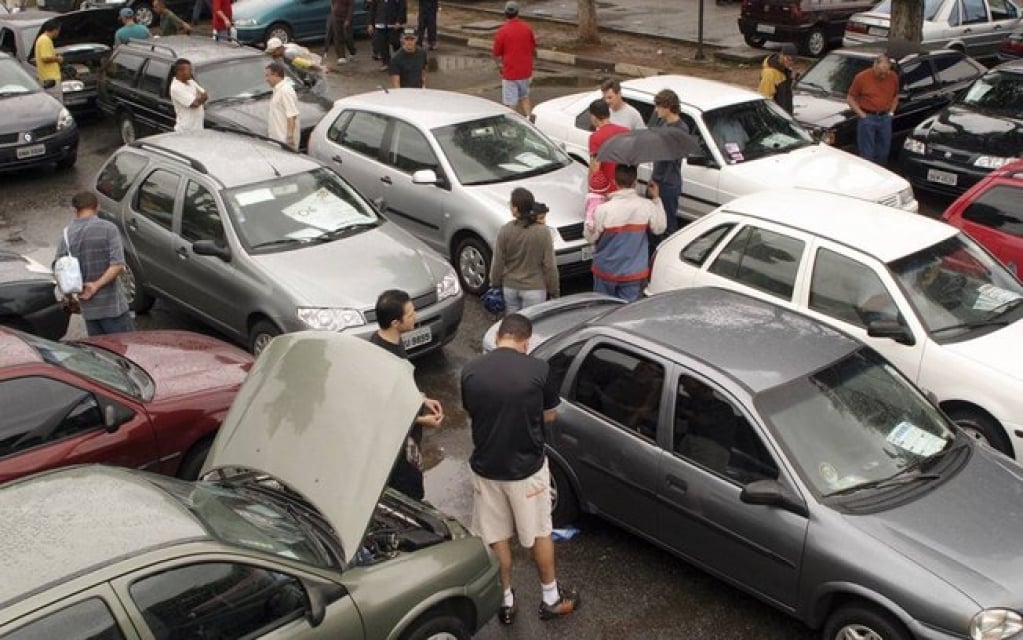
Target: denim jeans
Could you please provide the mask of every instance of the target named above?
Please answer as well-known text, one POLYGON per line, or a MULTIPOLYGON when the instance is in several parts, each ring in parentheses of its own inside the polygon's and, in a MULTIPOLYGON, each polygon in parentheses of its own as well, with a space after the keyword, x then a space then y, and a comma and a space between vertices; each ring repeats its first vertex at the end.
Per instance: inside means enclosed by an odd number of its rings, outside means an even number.
POLYGON ((868 115, 858 120, 857 131, 857 147, 860 156, 883 166, 887 164, 890 152, 892 133, 892 116, 886 115, 868 115))
POLYGON ((633 302, 639 298, 641 291, 642 281, 616 282, 604 280, 594 275, 594 291, 616 297, 629 302, 633 302))
POLYGON ((667 227, 662 237, 669 236, 679 229, 678 211, 679 205, 678 205, 682 190, 682 184, 658 184, 660 198, 666 214, 667 227))
POLYGON ((114 317, 89 320, 85 320, 87 335, 93 336, 109 334, 130 332, 134 331, 134 324, 131 310, 121 315, 114 317))
POLYGON ((527 290, 522 290, 503 287, 503 294, 505 302, 505 313, 508 314, 514 313, 524 308, 544 302, 547 298, 547 292, 545 289, 527 290))

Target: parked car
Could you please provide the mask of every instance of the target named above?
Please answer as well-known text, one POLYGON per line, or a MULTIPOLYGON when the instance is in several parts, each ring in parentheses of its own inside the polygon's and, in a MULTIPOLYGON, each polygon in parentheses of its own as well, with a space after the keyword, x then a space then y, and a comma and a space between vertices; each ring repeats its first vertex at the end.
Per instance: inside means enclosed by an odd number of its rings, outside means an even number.
POLYGON ((0 327, 0 405, 5 409, 0 426, 0 483, 35 472, 80 463, 97 462, 144 469, 189 479, 196 478, 209 450, 214 437, 253 361, 250 355, 219 340, 197 334, 175 331, 146 331, 91 337, 80 341, 61 343, 0 327))
POLYGON ((10 55, 0 52, 0 110, 5 116, 0 122, 0 171, 16 170, 54 164, 61 169, 70 169, 76 163, 79 134, 76 122, 68 110, 57 100, 42 90, 37 81, 10 55))
MULTIPOLYGON (((159 25, 159 16, 153 11, 152 0, 36 0, 36 6, 40 9, 49 11, 62 12, 74 11, 85 8, 114 8, 118 9, 126 7, 133 9, 136 22, 148 27, 159 25)), ((190 20, 195 0, 165 0, 167 8, 186 20, 190 20)))
POLYGON ((29 257, 4 249, 0 249, 0 326, 16 329, 54 340, 60 339, 67 331, 69 316, 62 308, 55 295, 56 283, 51 270, 29 257))
POLYGON ((842 332, 795 311, 733 291, 701 288, 659 295, 626 305, 613 304, 594 318, 591 305, 579 310, 571 296, 525 309, 541 337, 532 355, 547 361, 562 398, 555 423, 546 430, 556 523, 570 522, 579 511, 593 512, 816 628, 824 640, 940 640, 1014 637, 1023 622, 1012 594, 1023 591, 1023 577, 1011 543, 1023 533, 1023 515, 1009 506, 1023 489, 1019 464, 976 442, 954 426, 909 380, 876 352, 842 332), (570 327, 549 333, 547 322, 570 327))
POLYGON ((445 91, 421 89, 403 89, 399 91, 380 91, 341 98, 311 135, 309 153, 336 168, 367 197, 380 202, 379 209, 442 254, 450 257, 466 290, 477 295, 487 288, 493 249, 500 227, 510 219, 509 200, 512 189, 524 186, 549 207, 547 223, 551 228, 557 262, 562 275, 587 270, 593 255, 582 234, 587 170, 573 162, 561 149, 512 110, 483 98, 445 91))
POLYGON ((829 47, 841 42, 846 22, 852 14, 872 8, 876 0, 763 0, 748 0, 741 5, 738 27, 748 45, 757 48, 762 48, 766 41, 788 42, 795 43, 805 55, 816 57, 823 55, 829 47))
MULTIPOLYGON (((133 41, 117 48, 103 69, 99 84, 98 106, 105 113, 117 119, 122 142, 129 144, 142 136, 173 130, 176 119, 169 93, 173 62, 180 57, 191 61, 195 78, 211 96, 205 107, 206 127, 240 130, 266 136, 271 89, 264 78, 264 70, 269 61, 266 55, 253 49, 191 36, 170 36, 154 41, 133 41)), ((331 107, 329 99, 315 95, 291 70, 286 68, 287 78, 297 90, 301 131, 300 147, 305 149, 311 130, 331 107)))
POLYGON ((1016 356, 1016 346, 1023 338, 1023 286, 1003 265, 954 227, 920 216, 838 195, 791 189, 759 194, 736 200, 677 233, 658 247, 647 293, 712 285, 740 291, 802 311, 869 344, 920 387, 934 394, 941 407, 964 431, 1008 455, 1023 459, 1023 361, 1016 356))
POLYGON ((990 172, 1023 157, 1023 60, 1003 63, 976 80, 967 90, 942 111, 921 123, 906 139, 899 157, 900 171, 915 187, 956 197, 978 182, 990 172))
POLYGON ((0 17, 0 51, 15 57, 32 77, 36 77, 34 46, 44 24, 50 20, 55 20, 62 26, 55 44, 56 52, 64 58, 61 67, 64 106, 73 111, 93 111, 96 105, 96 86, 101 66, 110 54, 115 32, 119 25, 116 11, 112 9, 78 11, 57 15, 47 12, 29 9, 0 17))
POLYGON ((859 72, 871 68, 873 61, 879 54, 886 53, 895 59, 900 82, 898 106, 892 122, 893 140, 891 158, 896 159, 903 139, 922 121, 948 104, 975 79, 986 72, 986 67, 956 50, 927 51, 919 49, 893 52, 892 44, 868 44, 832 51, 808 69, 794 86, 794 118, 818 137, 826 139, 832 144, 850 152, 855 152, 858 119, 847 103, 847 94, 854 78, 859 72))
MULTIPOLYGON (((922 28, 922 46, 929 49, 957 49, 975 58, 994 57, 1004 33, 1016 27, 1020 23, 1021 12, 1017 4, 1010 0, 924 0, 924 20, 922 28)), ((843 45, 848 46, 866 42, 888 41, 892 0, 883 0, 871 11, 854 14, 846 23, 843 45)))
POLYGON ((417 327, 403 336, 406 348, 414 357, 439 348, 453 338, 462 316, 463 298, 455 273, 444 258, 380 215, 351 185, 322 163, 272 142, 231 133, 206 131, 155 136, 117 150, 100 170, 95 187, 100 199, 100 216, 117 224, 124 239, 126 267, 123 277, 132 309, 141 314, 152 306, 155 295, 173 303, 258 353, 277 334, 305 329, 348 332, 368 339, 377 328, 374 307, 379 293, 397 287, 410 293, 418 313, 417 327))
POLYGON ((90 465, 40 474, 0 487, 5 542, 18 552, 5 559, 5 579, 0 582, 0 638, 92 638, 357 638, 466 639, 495 615, 502 599, 497 560, 479 538, 441 512, 384 487, 422 399, 413 379, 412 367, 370 343, 345 336, 309 332, 275 339, 245 382, 215 442, 202 480, 194 483, 134 470, 90 465))
MULTIPOLYGON (((285 43, 294 41, 323 40, 326 33, 326 22, 331 10, 331 0, 308 0, 301 2, 290 0, 237 0, 232 9, 238 41, 244 44, 262 47, 269 38, 276 37, 285 43)), ((364 0, 353 0, 353 17, 352 26, 355 33, 365 33, 369 19, 364 0)))
MULTIPOLYGON (((913 211, 917 210, 918 204, 908 183, 900 177, 875 164, 814 140, 808 132, 772 101, 753 91, 717 81, 678 75, 662 75, 622 82, 622 95, 626 102, 637 108, 647 122, 654 122, 653 100, 656 93, 665 88, 675 91, 681 101, 681 117, 700 142, 702 152, 688 157, 682 168, 683 186, 679 212, 680 217, 692 220, 739 196, 774 187, 795 186, 822 189, 838 189, 843 193, 913 211)), ((547 100, 533 109, 537 127, 565 146, 567 151, 581 163, 588 164, 588 140, 591 130, 587 106, 602 95, 598 90, 547 100)), ((640 181, 649 178, 649 165, 640 168, 640 181)))
POLYGON ((964 231, 1000 260, 1018 279, 1023 280, 1023 159, 993 171, 956 200, 942 215, 942 220, 964 231))
POLYGON ((1023 58, 1023 26, 1018 26, 1002 40, 999 46, 997 57, 1000 62, 1016 59, 1023 58))

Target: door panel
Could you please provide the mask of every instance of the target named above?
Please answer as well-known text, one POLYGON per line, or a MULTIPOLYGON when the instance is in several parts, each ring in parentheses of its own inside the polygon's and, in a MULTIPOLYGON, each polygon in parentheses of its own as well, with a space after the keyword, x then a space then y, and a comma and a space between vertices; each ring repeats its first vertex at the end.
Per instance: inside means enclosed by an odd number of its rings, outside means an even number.
POLYGON ((146 282, 159 291, 173 290, 176 275, 174 271, 175 263, 173 257, 173 227, 174 209, 180 184, 180 176, 163 169, 156 169, 143 179, 132 199, 125 217, 125 232, 133 248, 135 257, 142 267, 146 282))
POLYGON ((446 201, 451 200, 451 191, 434 185, 412 185, 412 175, 415 171, 429 169, 434 171, 440 179, 445 179, 445 173, 428 139, 420 130, 409 123, 399 120, 394 120, 387 145, 386 164, 382 166, 378 176, 385 205, 384 211, 392 220, 408 227, 416 235, 443 251, 446 225, 446 201))

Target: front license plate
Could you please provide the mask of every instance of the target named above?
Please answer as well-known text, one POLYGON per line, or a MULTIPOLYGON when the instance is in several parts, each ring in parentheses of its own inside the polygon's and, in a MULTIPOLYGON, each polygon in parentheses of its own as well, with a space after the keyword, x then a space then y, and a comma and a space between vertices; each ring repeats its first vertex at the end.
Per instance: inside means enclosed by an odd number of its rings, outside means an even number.
POLYGON ((46 153, 45 144, 38 144, 19 148, 16 151, 16 158, 21 159, 30 158, 44 155, 46 153))
POLYGON ((777 28, 773 25, 759 24, 756 29, 758 33, 774 34, 777 28))
POLYGON ((411 331, 402 335, 402 342, 405 349, 408 350, 427 344, 432 341, 432 332, 429 326, 425 326, 411 331))
POLYGON ((957 186, 957 175, 953 173, 932 169, 928 169, 927 178, 928 181, 950 186, 957 186))
POLYGON ((883 27, 869 27, 867 31, 869 35, 882 36, 888 36, 888 29, 883 27))
POLYGON ((581 257, 583 261, 592 260, 593 256, 593 250, 592 246, 584 246, 581 250, 581 257))

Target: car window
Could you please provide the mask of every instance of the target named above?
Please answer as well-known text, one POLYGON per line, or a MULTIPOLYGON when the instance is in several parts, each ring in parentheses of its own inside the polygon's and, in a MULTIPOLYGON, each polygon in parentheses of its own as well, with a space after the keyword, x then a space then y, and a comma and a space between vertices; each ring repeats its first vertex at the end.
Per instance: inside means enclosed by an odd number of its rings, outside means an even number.
POLYGON ((1014 5, 1006 0, 989 0, 989 5, 992 21, 1011 19, 1018 17, 1018 10, 1014 5))
POLYGON ((961 23, 961 6, 960 1, 956 0, 953 5, 952 9, 949 14, 948 22, 950 26, 959 26, 961 23))
POLYGON ((116 201, 120 201, 127 192, 136 177, 149 162, 145 156, 128 151, 115 154, 111 160, 104 167, 97 178, 96 187, 97 191, 116 201))
POLYGON ((143 72, 139 85, 140 90, 156 96, 166 96, 168 87, 168 80, 170 73, 170 64, 164 61, 151 59, 146 66, 143 72))
POLYGON ((759 99, 726 106, 703 113, 703 119, 727 164, 735 164, 760 158, 789 152, 814 143, 812 137, 773 101, 759 99))
MULTIPOLYGON (((637 109, 644 121, 649 127, 656 122, 657 118, 653 103, 630 98, 623 97, 623 100, 630 105, 637 109)), ((691 126, 690 131, 696 131, 691 126)))
POLYGON ((17 41, 14 32, 9 29, 2 29, 0 32, 0 50, 9 54, 17 58, 17 41))
POLYGON ((575 126, 578 129, 590 132, 595 131, 589 112, 588 108, 576 117, 575 126))
POLYGON ((63 640, 122 640, 124 637, 117 623, 105 603, 98 598, 90 598, 44 616, 3 636, 1 640, 51 640, 59 638, 63 640))
POLYGON ((734 237, 711 265, 709 271, 787 300, 791 299, 797 272, 805 243, 800 240, 777 233, 749 226, 734 237))
MULTIPOLYGON (((207 61, 193 65, 195 79, 209 94, 207 109, 216 102, 227 99, 248 99, 271 95, 272 90, 265 81, 264 72, 267 61, 261 54, 251 56, 237 57, 226 60, 207 61)), ((285 81, 289 81, 300 95, 306 91, 305 86, 296 76, 290 65, 284 65, 285 81)))
POLYGON ((215 198, 206 187, 189 180, 186 188, 182 207, 181 230, 181 236, 188 241, 211 240, 221 245, 224 245, 224 232, 219 210, 215 198))
POLYGON ((853 80, 858 73, 871 67, 871 59, 866 57, 857 55, 844 55, 833 51, 815 63, 796 84, 809 90, 826 91, 830 94, 843 96, 847 94, 853 80))
POLYGON ((963 219, 1004 233, 1023 238, 1023 210, 1019 207, 1023 199, 1023 188, 1009 185, 997 185, 981 193, 962 213, 963 219))
POLYGON ((760 439, 742 412, 738 410, 726 396, 694 376, 684 374, 679 377, 673 425, 673 450, 675 454, 744 485, 757 480, 778 478, 777 466, 760 439))
POLYGON ((418 170, 429 169, 439 172, 439 165, 436 157, 426 138, 419 130, 405 122, 398 121, 392 134, 391 149, 387 159, 387 163, 406 173, 410 174, 418 170))
POLYGON ((0 456, 7 456, 90 430, 103 427, 102 413, 94 395, 90 392, 57 380, 39 376, 25 377, 0 381, 0 404, 4 409, 4 418, 0 423, 0 456))
POLYGON ((963 17, 962 24, 970 24, 983 23, 988 21, 987 8, 986 10, 985 0, 962 0, 962 5, 963 17))
POLYGON ((960 102, 981 111, 1003 115, 1014 119, 1019 117, 1020 107, 1023 102, 1023 74, 1006 71, 992 70, 976 80, 960 98, 960 102))
POLYGON ((565 378, 575 358, 579 353, 585 341, 581 341, 564 348, 548 359, 549 370, 547 383, 548 387, 556 390, 560 393, 565 378))
POLYGON ((972 79, 978 76, 982 69, 964 55, 959 54, 955 55, 948 55, 938 56, 932 59, 938 78, 940 84, 952 84, 972 79))
POLYGON ((328 139, 335 143, 340 144, 342 133, 350 120, 354 112, 350 111, 342 111, 341 113, 334 121, 328 129, 327 134, 328 139))
POLYGON ((911 63, 904 66, 900 74, 900 83, 902 91, 921 91, 933 87, 935 83, 930 65, 925 61, 918 63, 911 63))
POLYGON ((145 59, 139 56, 121 52, 111 58, 107 64, 106 73, 107 78, 129 86, 134 86, 136 76, 145 59))
POLYGON ((589 408, 628 430, 653 440, 656 436, 661 396, 665 377, 664 368, 658 363, 620 348, 605 346, 599 346, 590 352, 580 366, 576 379, 574 399, 579 404, 589 408))
POLYGON ((156 640, 231 640, 260 635, 302 615, 306 609, 306 596, 303 586, 296 578, 250 565, 227 563, 203 563, 168 570, 134 581, 129 588, 131 597, 156 640))
POLYGON ((356 152, 379 160, 384 137, 388 123, 388 119, 378 114, 360 111, 353 114, 348 124, 340 136, 339 144, 356 152))
POLYGON ((877 320, 897 320, 898 310, 888 291, 873 269, 857 261, 827 249, 822 248, 817 251, 810 288, 809 308, 859 327, 866 327, 868 323, 877 320))
POLYGON ((179 176, 165 170, 154 170, 144 181, 136 194, 134 208, 137 212, 150 219, 168 230, 172 229, 172 222, 174 202, 180 180, 179 176))
POLYGON ((718 225, 705 232, 692 241, 681 250, 679 257, 683 261, 696 266, 700 266, 712 251, 734 226, 733 223, 718 225))

